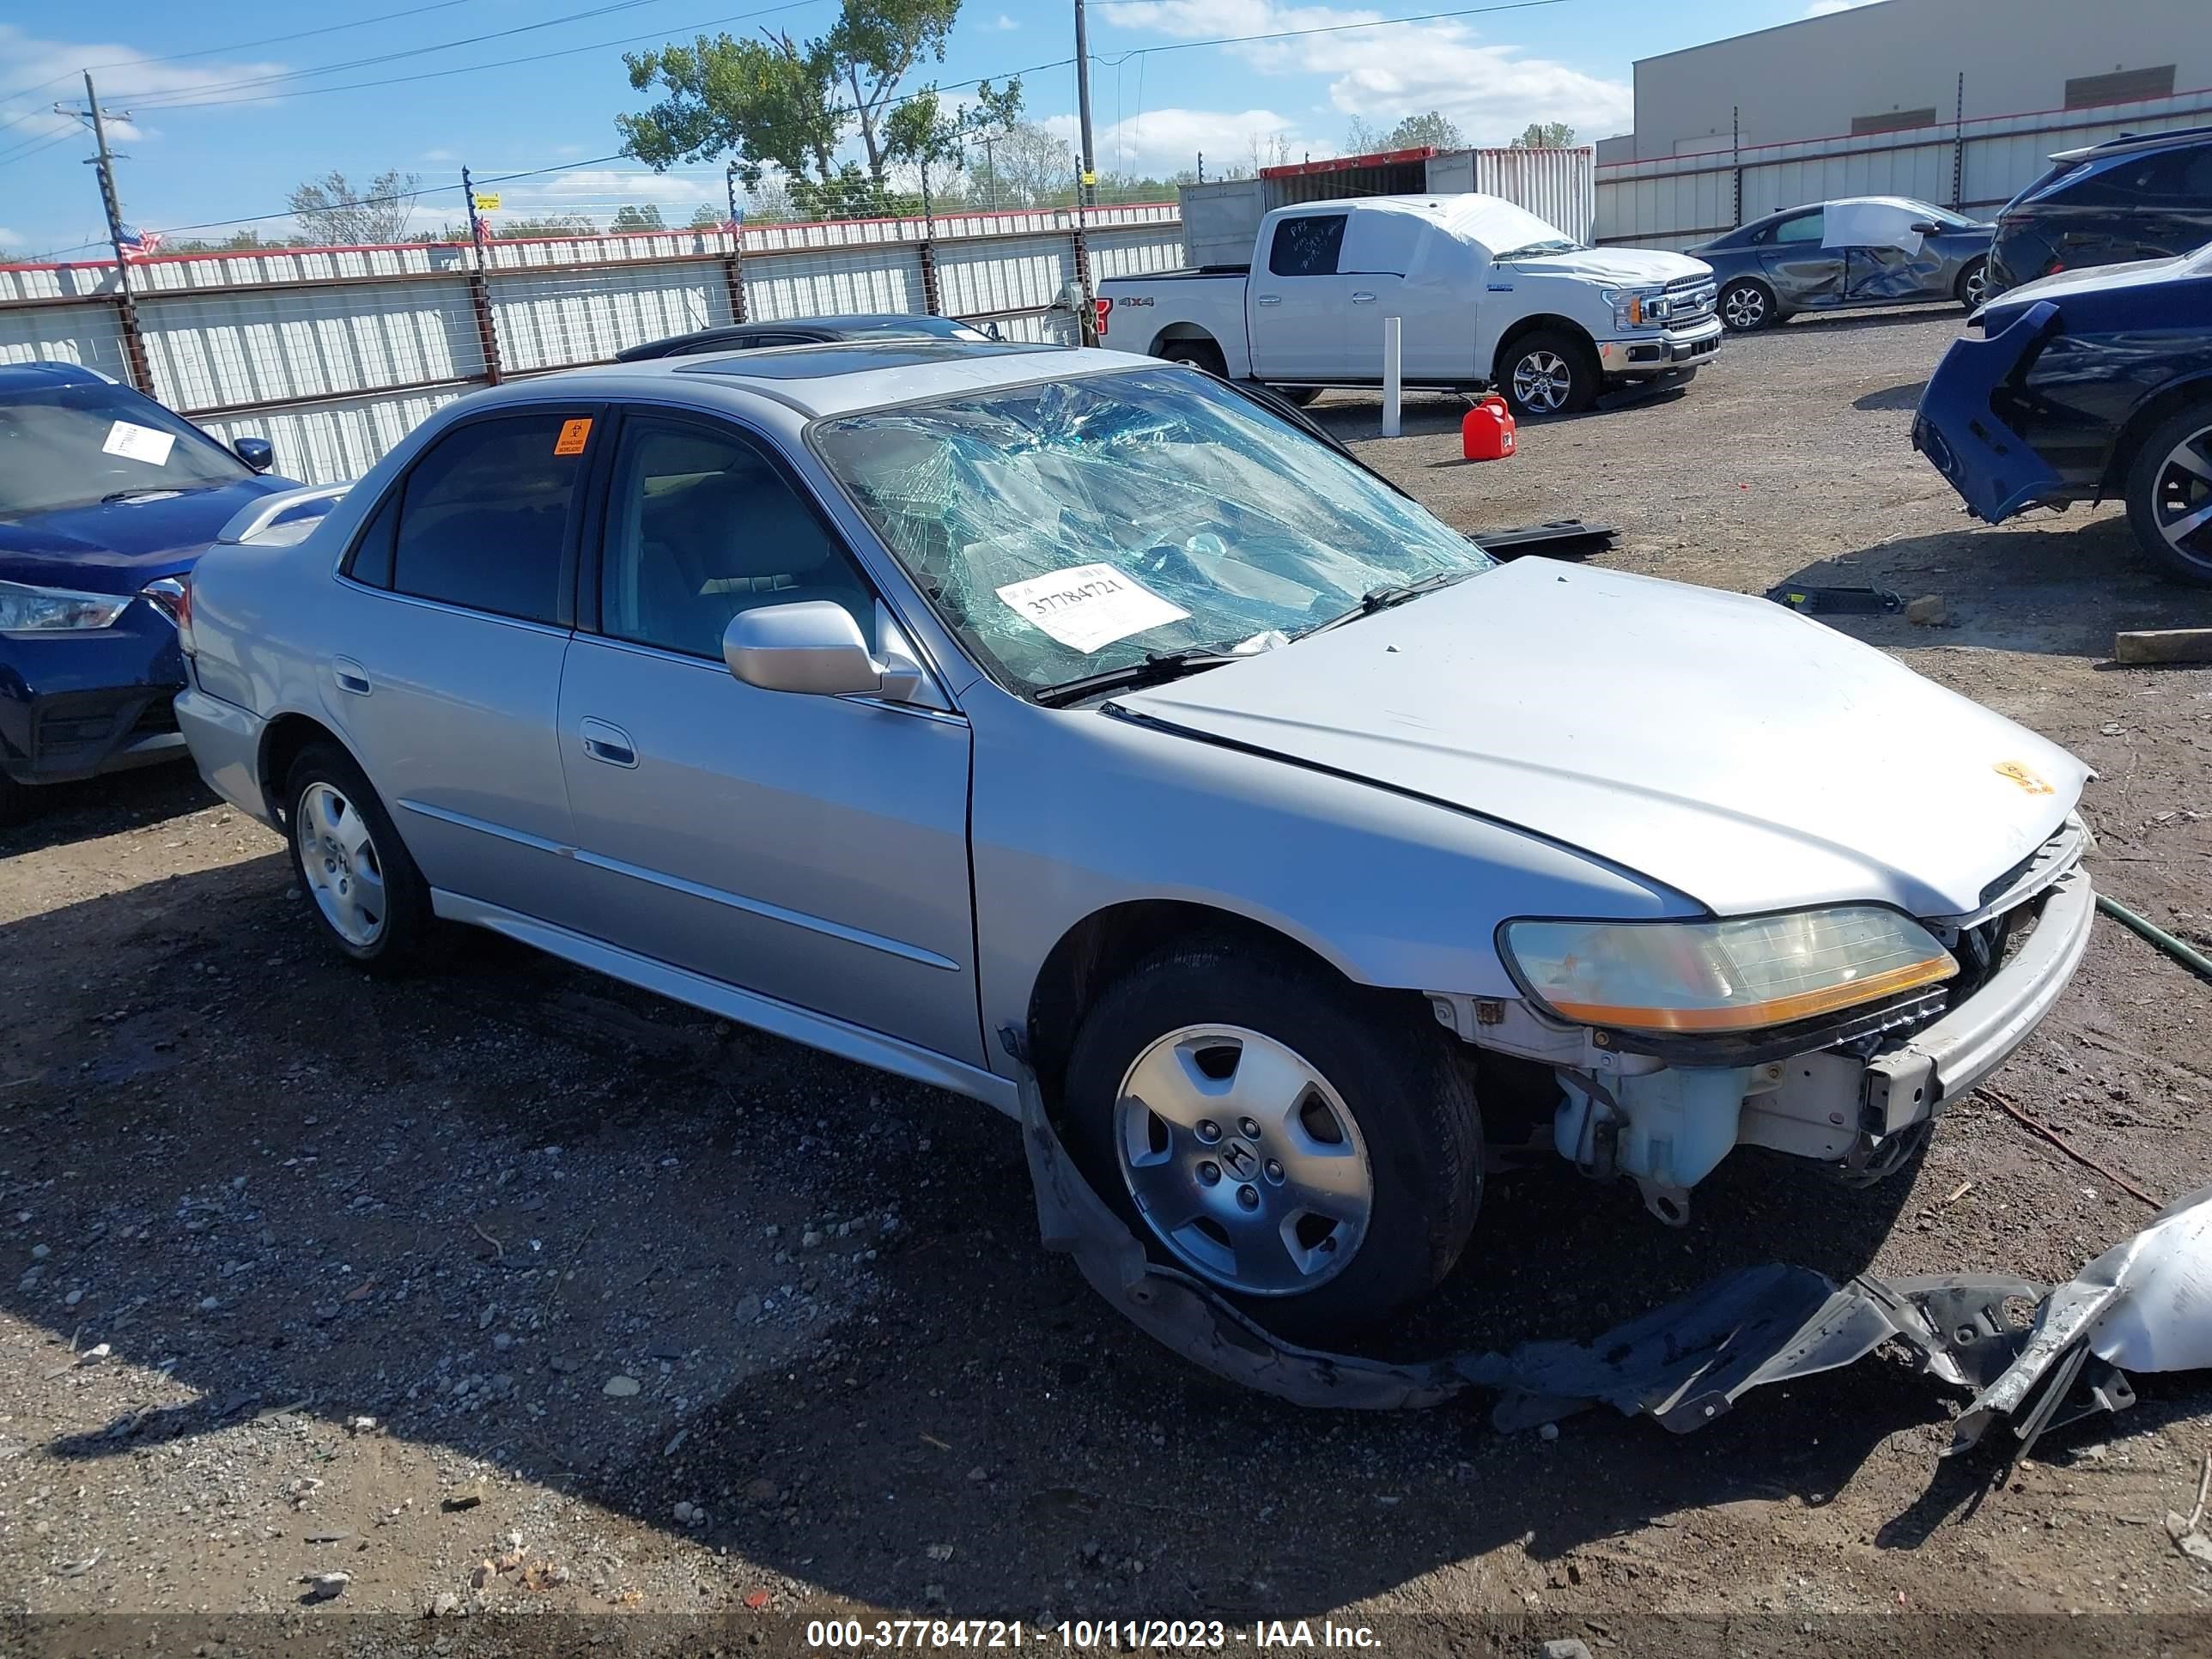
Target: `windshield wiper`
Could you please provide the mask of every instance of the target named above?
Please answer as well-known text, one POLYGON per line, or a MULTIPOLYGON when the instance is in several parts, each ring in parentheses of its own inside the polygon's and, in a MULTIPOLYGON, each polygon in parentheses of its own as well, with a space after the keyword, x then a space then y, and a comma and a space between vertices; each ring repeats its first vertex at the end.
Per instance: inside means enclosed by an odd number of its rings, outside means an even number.
POLYGON ((1062 706, 1099 693, 1162 684, 1200 672, 1249 659, 1249 657, 1206 648, 1190 648, 1174 651, 1149 653, 1145 660, 1062 682, 1032 692, 1033 702, 1046 707, 1062 706))
POLYGON ((1478 573, 1474 570, 1441 572, 1410 583, 1377 587, 1364 593, 1355 608, 1308 629, 1296 637, 1302 638, 1333 629, 1419 598, 1464 580, 1478 573))
POLYGON ((112 492, 100 497, 101 504, 109 504, 152 495, 183 493, 180 486, 173 485, 145 485, 131 487, 112 492))

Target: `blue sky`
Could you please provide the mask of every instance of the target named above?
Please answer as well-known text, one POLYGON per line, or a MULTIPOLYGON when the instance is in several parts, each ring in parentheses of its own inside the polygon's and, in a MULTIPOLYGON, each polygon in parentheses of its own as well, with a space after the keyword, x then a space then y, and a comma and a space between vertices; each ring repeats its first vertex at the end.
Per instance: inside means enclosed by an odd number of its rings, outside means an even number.
MULTIPOLYGON (((396 167, 438 188, 419 213, 432 228, 459 214, 459 165, 482 175, 588 161, 617 149, 612 116, 643 102, 628 86, 619 53, 694 33, 781 26, 802 37, 829 27, 839 0, 799 0, 746 20, 774 0, 336 0, 313 7, 243 7, 192 0, 113 0, 83 12, 46 7, 0 22, 0 247, 23 258, 96 241, 104 234, 85 133, 51 104, 82 96, 79 70, 93 67, 104 106, 132 112, 112 137, 127 219, 159 230, 279 211, 294 184, 335 167, 357 179, 396 167)), ((1221 46, 1205 40, 1414 15, 1455 7, 1455 0, 1407 0, 1359 8, 1262 0, 1091 0, 1094 116, 1101 167, 1162 173, 1188 165, 1201 149, 1215 165, 1279 136, 1293 154, 1337 152, 1355 115, 1383 127, 1407 113, 1442 107, 1475 143, 1504 143, 1531 120, 1565 120, 1586 140, 1629 128, 1633 59, 1841 7, 1844 0, 1702 0, 1694 7, 1656 6, 1645 0, 1542 0, 1474 15, 1221 46)), ((1073 55, 1067 0, 966 0, 945 63, 929 72, 946 84, 1051 63, 1073 55)), ((621 201, 660 201, 672 220, 721 195, 718 173, 653 178, 623 161, 500 185, 505 212, 580 211, 604 220, 621 201)), ((1072 136, 1076 100, 1072 65, 1024 76, 1029 117, 1072 136)))

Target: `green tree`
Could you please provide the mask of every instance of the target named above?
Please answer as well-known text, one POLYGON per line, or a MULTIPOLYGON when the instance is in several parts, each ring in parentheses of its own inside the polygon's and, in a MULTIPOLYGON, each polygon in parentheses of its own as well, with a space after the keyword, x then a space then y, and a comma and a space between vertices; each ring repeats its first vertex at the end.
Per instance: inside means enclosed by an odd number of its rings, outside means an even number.
POLYGON ((1572 125, 1559 122, 1529 124, 1522 133, 1511 141, 1511 147, 1527 149, 1558 149, 1573 146, 1576 135, 1572 125))
POLYGON ((871 185, 883 190, 902 144, 916 142, 915 124, 901 119, 896 133, 890 129, 904 103, 898 88, 925 58, 941 61, 960 0, 844 0, 838 20, 824 35, 802 41, 781 30, 744 40, 724 33, 623 58, 633 90, 659 89, 661 100, 643 112, 617 116, 624 150, 655 167, 732 155, 749 190, 772 168, 824 194, 844 190, 844 169, 835 155, 848 128, 857 125, 871 185))
POLYGON ((1346 152, 1354 155, 1425 147, 1444 151, 1464 148, 1467 141, 1455 123, 1438 111, 1432 110, 1425 113, 1406 116, 1387 131, 1356 116, 1347 130, 1346 152))
POLYGON ((336 246, 397 243, 402 240, 422 183, 419 175, 387 169, 358 189, 336 169, 319 179, 305 181, 292 191, 287 204, 310 243, 336 246))
POLYGON ((609 228, 616 233, 658 231, 665 228, 664 220, 658 204, 647 204, 641 206, 627 204, 618 208, 609 228))
POLYGON ((885 122, 883 150, 885 159, 914 164, 921 173, 924 211, 931 208, 931 172, 965 168, 969 145, 987 135, 999 140, 1012 131, 1018 119, 1022 98, 1020 81, 1016 76, 997 89, 988 78, 977 83, 970 101, 948 112, 933 86, 903 99, 890 112, 885 122))
POLYGON ((592 220, 582 215, 571 214, 504 220, 495 226, 487 221, 486 234, 499 239, 555 238, 596 234, 596 227, 592 220))
POLYGON ((726 216, 724 210, 710 204, 703 204, 696 209, 688 222, 688 228, 694 229, 709 229, 720 227, 725 221, 726 216))

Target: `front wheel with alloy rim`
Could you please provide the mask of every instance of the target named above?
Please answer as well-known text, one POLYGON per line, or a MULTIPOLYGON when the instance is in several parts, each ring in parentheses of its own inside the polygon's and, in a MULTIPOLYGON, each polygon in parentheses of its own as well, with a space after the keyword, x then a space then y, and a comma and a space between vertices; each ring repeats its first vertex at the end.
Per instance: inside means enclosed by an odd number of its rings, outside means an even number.
POLYGON ((1719 299, 1719 310, 1724 326, 1732 332, 1752 332, 1765 328, 1776 319, 1776 305, 1772 295, 1764 284, 1745 280, 1727 285, 1719 299))
POLYGON ((1578 413, 1588 409, 1600 392, 1600 372, 1595 356, 1585 343, 1556 331, 1542 330, 1528 333, 1510 344, 1501 355, 1498 379, 1507 402, 1516 416, 1538 417, 1578 413))
POLYGON ((1978 309, 1988 297, 1989 287, 1987 263, 1985 259, 1976 259, 1966 268, 1959 278, 1955 291, 1958 301, 1970 313, 1978 309))
POLYGON ((1483 1139, 1471 1088, 1445 1037, 1397 1000, 1331 980, 1285 955, 1219 940, 1192 942, 1155 956, 1109 988, 1086 1016, 1070 1054, 1061 1107, 1070 1151, 1091 1182, 1154 1255, 1224 1292, 1254 1319, 1286 1335, 1329 1337, 1379 1320, 1432 1290, 1456 1259, 1480 1206, 1483 1139))
POLYGON ((2173 415, 2153 430, 2138 448, 2124 487, 2130 522, 2140 544, 2171 574, 2197 585, 2212 586, 2212 404, 2200 402, 2173 415))
POLYGON ((319 927, 349 957, 376 972, 397 972, 417 957, 434 923, 429 891, 375 792, 349 755, 331 744, 315 744, 302 752, 290 770, 287 791, 291 852, 299 884, 312 902, 319 927))

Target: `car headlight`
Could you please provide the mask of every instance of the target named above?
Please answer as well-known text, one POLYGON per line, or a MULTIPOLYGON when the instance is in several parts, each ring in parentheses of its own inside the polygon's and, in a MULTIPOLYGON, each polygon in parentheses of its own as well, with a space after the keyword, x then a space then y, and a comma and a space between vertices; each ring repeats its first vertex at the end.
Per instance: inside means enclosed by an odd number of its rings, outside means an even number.
POLYGON ((1662 327, 1671 307, 1662 289, 1607 290, 1604 296, 1612 306, 1615 328, 1621 330, 1662 327))
POLYGON ((40 633, 98 629, 112 625, 129 607, 134 596, 106 595, 0 581, 0 632, 40 633))
POLYGON ((1855 906, 1710 921, 1634 922, 1518 921, 1504 925, 1501 939, 1509 963, 1524 988, 1543 1007, 1570 1023, 1660 1032, 1729 1033, 1789 1024, 1942 981, 1958 972, 1957 962, 1926 929, 1897 912, 1875 906, 1855 906))

